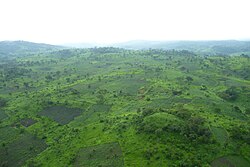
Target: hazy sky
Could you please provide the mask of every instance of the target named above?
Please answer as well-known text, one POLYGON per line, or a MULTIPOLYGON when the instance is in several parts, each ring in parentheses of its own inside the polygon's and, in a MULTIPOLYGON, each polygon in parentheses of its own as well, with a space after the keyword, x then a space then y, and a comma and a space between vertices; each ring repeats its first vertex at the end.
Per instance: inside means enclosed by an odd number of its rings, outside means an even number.
POLYGON ((200 40, 223 39, 243 39, 250 38, 250 0, 0 0, 0 40, 26 40, 36 42, 42 42, 54 44, 58 44, 74 42, 95 42, 102 43, 119 42, 131 40, 200 40))

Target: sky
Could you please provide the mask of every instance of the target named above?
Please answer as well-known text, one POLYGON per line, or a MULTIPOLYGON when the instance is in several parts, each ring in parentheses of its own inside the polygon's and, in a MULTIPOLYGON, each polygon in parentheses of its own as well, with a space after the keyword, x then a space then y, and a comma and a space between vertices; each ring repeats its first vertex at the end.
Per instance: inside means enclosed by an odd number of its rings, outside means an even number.
POLYGON ((133 40, 161 40, 165 41, 170 40, 220 40, 235 39, 239 40, 246 39, 250 39, 250 12, 249 8, 250 4, 250 0, 0 0, 0 41, 5 40, 22 40, 36 42, 55 44, 74 43, 112 43, 123 42, 133 40))

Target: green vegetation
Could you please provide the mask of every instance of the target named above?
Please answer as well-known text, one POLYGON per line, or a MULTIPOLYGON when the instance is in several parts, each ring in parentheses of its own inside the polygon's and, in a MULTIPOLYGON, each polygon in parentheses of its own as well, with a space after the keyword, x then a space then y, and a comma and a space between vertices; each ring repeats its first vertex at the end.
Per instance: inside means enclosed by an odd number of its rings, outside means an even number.
POLYGON ((4 57, 6 59, 13 57, 18 57, 25 56, 31 54, 43 52, 54 51, 52 50, 63 48, 63 47, 51 45, 45 44, 38 44, 30 42, 22 41, 0 41, 0 57, 4 57))
POLYGON ((16 129, 12 127, 1 127, 0 130, 1 135, 0 138, 0 142, 3 146, 4 145, 9 142, 17 138, 19 133, 20 132, 23 130, 19 130, 19 131, 16 129))
POLYGON ((37 50, 16 50, 10 54, 0 57, 0 166, 127 166, 156 166, 183 166, 187 167, 200 166, 249 166, 250 158, 250 61, 249 56, 236 52, 230 56, 211 53, 211 56, 185 50, 163 50, 159 49, 139 50, 128 50, 110 47, 81 49, 69 49, 54 47, 50 50, 36 44, 37 50))
POLYGON ((41 113, 40 111, 39 115, 44 116, 46 116, 57 122, 62 125, 69 123, 70 121, 74 119, 74 117, 79 116, 81 114, 81 110, 72 108, 68 108, 61 106, 55 106, 44 109, 41 113))
POLYGON ((94 167, 101 166, 105 167, 112 166, 123 166, 122 152, 118 143, 110 143, 108 144, 104 144, 90 147, 84 148, 80 150, 74 163, 74 166, 83 166, 94 167))
POLYGON ((10 144, 6 145, 2 145, 2 147, 0 150, 0 158, 1 166, 22 166, 26 160, 27 160, 35 156, 46 148, 46 144, 42 141, 38 139, 37 139, 33 136, 27 134, 23 134, 16 140, 10 144))
POLYGON ((164 41, 131 41, 115 45, 115 46, 124 48, 133 49, 149 49, 151 48, 158 49, 173 50, 171 49, 180 50, 187 50, 196 52, 201 54, 210 55, 219 55, 238 54, 242 54, 242 56, 247 56, 249 55, 246 55, 250 53, 250 42, 248 41, 247 41, 226 40, 222 41, 164 41))
POLYGON ((1 111, 0 109, 0 121, 6 118, 7 118, 7 116, 4 111, 1 111))
POLYGON ((242 167, 246 167, 250 165, 250 163, 246 160, 243 158, 238 156, 230 155, 231 156, 222 157, 217 159, 212 162, 212 167, 228 167, 233 166, 242 167))
POLYGON ((226 146, 228 138, 228 134, 227 133, 223 128, 211 127, 212 128, 212 132, 214 133, 216 139, 222 146, 226 146))

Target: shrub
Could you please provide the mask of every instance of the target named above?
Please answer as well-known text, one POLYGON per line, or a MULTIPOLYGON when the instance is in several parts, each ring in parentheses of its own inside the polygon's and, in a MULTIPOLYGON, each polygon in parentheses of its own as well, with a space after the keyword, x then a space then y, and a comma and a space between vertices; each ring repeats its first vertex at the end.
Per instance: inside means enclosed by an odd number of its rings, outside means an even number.
POLYGON ((238 97, 238 93, 235 87, 231 87, 223 92, 219 93, 219 95, 222 99, 230 101, 235 101, 238 97))

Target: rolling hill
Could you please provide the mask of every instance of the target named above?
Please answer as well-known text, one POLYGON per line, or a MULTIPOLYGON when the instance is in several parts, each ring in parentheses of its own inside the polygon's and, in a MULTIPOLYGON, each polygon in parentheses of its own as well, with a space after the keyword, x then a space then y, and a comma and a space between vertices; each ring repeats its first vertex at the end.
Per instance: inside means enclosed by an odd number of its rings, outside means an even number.
POLYGON ((0 57, 5 57, 9 58, 14 57, 20 57, 31 54, 45 52, 51 51, 64 48, 62 46, 58 46, 46 44, 40 43, 36 43, 24 41, 0 41, 0 57))
POLYGON ((242 53, 246 53, 250 52, 250 42, 248 41, 224 40, 226 41, 131 41, 112 45, 112 46, 124 48, 129 49, 160 49, 169 50, 173 49, 180 50, 187 50, 210 55, 218 55, 220 54, 227 55, 241 52, 242 53))

